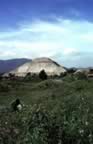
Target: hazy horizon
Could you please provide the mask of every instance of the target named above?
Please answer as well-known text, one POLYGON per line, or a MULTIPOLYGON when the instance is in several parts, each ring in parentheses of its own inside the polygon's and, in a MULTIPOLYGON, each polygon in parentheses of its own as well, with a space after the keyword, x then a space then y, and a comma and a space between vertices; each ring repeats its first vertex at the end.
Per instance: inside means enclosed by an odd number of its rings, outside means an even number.
MULTIPOLYGON (((76 64, 77 65, 68 65, 62 62, 58 62, 57 60, 53 58, 53 59, 49 57, 45 57, 45 58, 49 58, 57 63, 62 66, 68 68, 93 68, 93 65, 88 66, 90 65, 86 66, 83 66, 85 65, 81 66, 76 64)), ((37 57, 32 59, 28 58, 24 58, 23 57, 19 58, 14 58, 4 59, 0 59, 0 61, 13 61, 11 60, 15 61, 13 60, 19 60, 20 61, 22 59, 29 60, 33 61, 32 60, 39 58, 44 58, 42 57, 37 57)))

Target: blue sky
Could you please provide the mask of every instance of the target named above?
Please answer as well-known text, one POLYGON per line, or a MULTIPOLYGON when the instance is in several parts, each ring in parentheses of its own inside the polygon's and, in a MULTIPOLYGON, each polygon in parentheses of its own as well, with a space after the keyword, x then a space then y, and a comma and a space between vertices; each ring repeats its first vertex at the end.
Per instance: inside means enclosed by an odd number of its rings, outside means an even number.
POLYGON ((62 64, 69 67, 72 66, 81 66, 85 67, 89 66, 93 66, 93 9, 93 1, 91 0, 0 0, 0 59, 21 58, 23 57, 28 58, 44 57, 48 57, 52 58, 62 64))

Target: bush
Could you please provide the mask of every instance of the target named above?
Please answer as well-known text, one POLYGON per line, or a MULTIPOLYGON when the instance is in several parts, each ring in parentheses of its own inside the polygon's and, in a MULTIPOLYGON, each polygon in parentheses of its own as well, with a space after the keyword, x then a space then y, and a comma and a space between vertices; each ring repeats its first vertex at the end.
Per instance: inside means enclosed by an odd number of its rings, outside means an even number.
POLYGON ((59 125, 57 124, 56 117, 54 115, 50 115, 50 114, 45 108, 41 106, 41 107, 36 108, 32 110, 31 117, 29 119, 28 126, 28 130, 30 134, 31 140, 32 143, 35 144, 58 144, 59 140, 59 125))
POLYGON ((67 76, 67 72, 63 73, 60 73, 60 74, 59 78, 63 78, 63 77, 67 76))
POLYGON ((89 121, 87 114, 87 106, 86 108, 83 106, 86 106, 84 101, 83 100, 80 104, 80 109, 77 109, 77 113, 75 110, 73 105, 72 105, 70 101, 63 109, 63 111, 50 111, 45 107, 42 105, 34 105, 33 107, 25 109, 20 113, 6 113, 5 115, 1 114, 3 115, 0 114, 1 119, 0 120, 0 144, 17 144, 15 143, 22 144, 93 144, 93 139, 92 114, 91 117, 91 121, 89 121), (66 106, 69 105, 69 107, 66 106), (71 107, 70 109, 68 108, 71 107), (72 109, 73 107, 73 111, 72 109), (2 120, 2 124, 1 122, 2 120))
POLYGON ((79 72, 74 75, 77 80, 87 79, 87 75, 83 72, 79 72))
POLYGON ((39 77, 40 79, 45 80, 47 79, 47 75, 45 71, 43 69, 41 72, 40 70, 39 77))
POLYGON ((4 83, 2 84, 0 84, 0 92, 9 92, 10 90, 10 89, 9 85, 8 85, 4 83))
POLYGON ((68 74, 62 79, 65 81, 70 82, 75 81, 75 76, 72 74, 68 74))
POLYGON ((25 77, 24 80, 29 81, 31 81, 32 77, 31 73, 29 72, 28 72, 25 77))

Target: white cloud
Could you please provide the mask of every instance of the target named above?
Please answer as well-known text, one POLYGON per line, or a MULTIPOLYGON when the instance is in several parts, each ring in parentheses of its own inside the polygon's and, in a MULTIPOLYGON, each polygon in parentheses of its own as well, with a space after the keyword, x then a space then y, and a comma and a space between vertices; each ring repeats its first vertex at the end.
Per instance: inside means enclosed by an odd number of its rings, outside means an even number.
MULTIPOLYGON (((31 58, 38 57, 42 56, 43 58, 43 56, 50 57, 54 56, 57 52, 58 50, 58 52, 61 51, 61 47, 63 50, 63 46, 62 43, 59 43, 59 44, 55 42, 39 42, 39 40, 36 44, 36 42, 32 42, 28 41, 27 42, 19 41, 11 41, 13 42, 9 41, 7 42, 3 41, 5 42, 0 42, 0 47, 1 47, 7 51, 6 47, 10 48, 11 50, 11 55, 8 56, 13 56, 12 55, 12 51, 13 51, 15 50, 17 54, 18 57, 22 56, 23 57, 27 57, 31 58)), ((5 55, 6 54, 1 55, 5 57, 5 55)), ((4 52, 1 53, 8 53, 4 51, 4 52)), ((13 55, 14 57, 14 54, 13 55)), ((9 55, 6 55, 7 56, 9 55)))
POLYGON ((16 52, 10 51, 0 51, 0 57, 12 57, 10 56, 15 57, 16 56, 16 52))
POLYGON ((26 57, 33 58, 43 56, 54 57, 52 58, 56 57, 56 59, 71 59, 73 56, 74 58, 81 53, 83 54, 82 51, 93 51, 92 49, 93 41, 93 33, 92 28, 93 30, 93 24, 85 21, 74 21, 66 19, 65 20, 61 18, 56 18, 58 19, 54 22, 42 21, 41 20, 33 21, 31 24, 30 22, 27 24, 20 24, 19 28, 18 29, 0 33, 0 58, 4 58, 21 57, 26 57))
POLYGON ((26 25, 22 25, 21 27, 21 31, 24 32, 37 32, 35 33, 41 32, 39 33, 45 32, 47 33, 56 32, 54 33, 58 32, 56 33, 61 32, 65 32, 66 30, 66 29, 62 27, 62 26, 58 24, 56 26, 56 22, 55 24, 49 22, 39 21, 34 22, 36 23, 32 23, 32 25, 30 24, 26 25))
POLYGON ((81 39, 84 41, 91 42, 93 43, 93 33, 89 33, 81 35, 81 39))
POLYGON ((65 48, 63 51, 64 55, 69 56, 75 56, 79 54, 80 52, 80 51, 74 48, 65 48))

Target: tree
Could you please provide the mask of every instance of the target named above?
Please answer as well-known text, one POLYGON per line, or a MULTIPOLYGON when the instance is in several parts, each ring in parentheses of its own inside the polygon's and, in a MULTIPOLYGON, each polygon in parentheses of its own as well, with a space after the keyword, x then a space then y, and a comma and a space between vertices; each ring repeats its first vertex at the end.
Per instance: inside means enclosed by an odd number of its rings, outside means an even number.
POLYGON ((3 74, 1 72, 0 74, 0 80, 4 79, 3 78, 3 74))
POLYGON ((79 72, 75 74, 76 79, 80 80, 85 79, 87 79, 87 74, 84 72, 79 72))
POLYGON ((45 71, 46 70, 41 70, 39 74, 39 78, 43 80, 46 80, 47 79, 47 75, 45 71))
POLYGON ((9 73, 9 79, 11 80, 15 80, 15 74, 11 73, 9 73))
POLYGON ((29 72, 28 72, 25 77, 24 79, 28 81, 31 81, 32 77, 31 73, 29 72))

